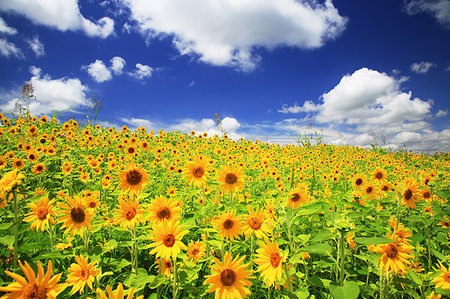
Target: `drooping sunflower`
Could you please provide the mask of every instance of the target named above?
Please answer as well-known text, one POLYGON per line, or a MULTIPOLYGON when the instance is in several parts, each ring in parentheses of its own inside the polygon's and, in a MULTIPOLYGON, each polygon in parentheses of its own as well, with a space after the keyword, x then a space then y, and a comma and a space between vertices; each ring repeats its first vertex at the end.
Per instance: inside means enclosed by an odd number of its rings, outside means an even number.
POLYGON ((220 237, 231 240, 238 239, 240 234, 242 233, 242 228, 241 217, 235 215, 234 211, 228 212, 224 211, 217 219, 213 220, 213 227, 219 230, 220 237))
POLYGON ((208 176, 208 162, 206 158, 200 159, 198 156, 191 161, 187 162, 183 170, 183 173, 188 183, 189 184, 199 188, 206 185, 206 181, 208 176))
POLYGON ((168 199, 163 196, 156 196, 155 198, 147 208, 149 212, 148 220, 153 223, 157 223, 163 221, 168 221, 177 220, 181 218, 180 214, 181 212, 181 207, 179 207, 177 200, 172 198, 168 199))
POLYGON ((28 222, 32 222, 29 228, 31 230, 35 230, 33 229, 44 231, 49 224, 49 222, 53 224, 55 223, 53 217, 57 215, 54 207, 55 199, 49 201, 47 195, 37 201, 28 205, 31 211, 24 216, 26 216, 22 221, 28 222))
POLYGON ((436 288, 442 288, 440 289, 450 290, 450 268, 446 268, 440 261, 439 263, 439 267, 435 270, 439 270, 442 271, 442 274, 433 279, 432 283, 436 283, 436 288))
POLYGON ((149 252, 152 254, 156 253, 156 257, 160 257, 168 259, 171 257, 175 258, 180 253, 181 249, 185 250, 187 248, 185 244, 181 242, 182 237, 190 231, 186 230, 183 230, 184 226, 177 221, 171 220, 173 221, 164 221, 153 225, 152 230, 148 232, 152 235, 149 239, 153 241, 149 246, 154 248, 149 252))
POLYGON ((47 272, 45 273, 40 261, 38 261, 38 277, 26 261, 24 266, 19 259, 19 265, 26 277, 24 277, 6 270, 4 272, 16 280, 16 281, 5 287, 0 287, 0 292, 11 292, 1 297, 5 299, 14 298, 44 298, 55 299, 60 292, 66 288, 65 284, 57 284, 62 274, 58 274, 52 277, 52 260, 48 262, 47 272))
POLYGON ((414 209, 416 205, 416 201, 421 197, 421 192, 419 188, 419 184, 413 179, 407 178, 403 181, 402 201, 402 205, 406 205, 408 209, 414 209))
POLYGON ((308 203, 310 200, 309 194, 307 190, 307 186, 304 184, 300 184, 290 192, 288 197, 287 206, 292 208, 295 209, 301 206, 301 204, 308 203))
POLYGON ((226 252, 224 258, 223 263, 214 257, 215 265, 211 266, 212 274, 204 276, 207 278, 204 283, 204 285, 210 285, 207 291, 209 293, 215 292, 215 299, 223 298, 224 299, 231 299, 243 297, 245 298, 251 293, 248 287, 252 285, 249 279, 253 279, 255 277, 249 276, 254 272, 246 269, 250 263, 244 264, 245 255, 240 258, 238 254, 233 260, 230 252, 226 252))
POLYGON ((259 264, 258 270, 261 274, 263 280, 267 286, 272 286, 276 281, 280 281, 282 276, 283 270, 283 264, 285 261, 285 257, 283 257, 280 251, 278 243, 272 243, 267 240, 264 242, 260 242, 260 248, 256 250, 257 253, 256 258, 254 261, 258 266, 259 264))
POLYGON ((155 261, 156 267, 157 268, 159 269, 160 267, 160 273, 164 274, 165 276, 170 277, 170 276, 173 271, 173 264, 171 260, 171 259, 157 258, 155 261))
POLYGON ((95 278, 101 271, 95 267, 98 262, 94 262, 88 263, 88 257, 84 257, 80 255, 75 257, 76 263, 72 263, 68 269, 69 273, 66 280, 69 286, 73 286, 71 291, 72 295, 79 291, 80 294, 83 294, 86 283, 90 289, 94 291, 92 284, 95 278))
POLYGON ((143 187, 147 182, 149 177, 146 171, 139 166, 132 163, 120 174, 120 186, 125 192, 129 192, 133 194, 138 194, 142 191, 143 187))
POLYGON ((137 198, 133 199, 127 199, 119 198, 119 204, 117 205, 115 223, 119 225, 124 228, 133 229, 135 225, 144 222, 143 215, 144 211, 141 205, 139 205, 139 201, 137 198))
POLYGON ((205 257, 206 257, 206 251, 205 244, 201 242, 195 242, 195 243, 191 240, 192 241, 188 244, 187 253, 188 257, 195 260, 196 261, 205 257))
POLYGON ((411 259, 413 258, 410 254, 413 247, 406 243, 397 241, 397 242, 388 243, 388 244, 377 245, 374 249, 375 252, 382 255, 379 260, 380 267, 382 267, 387 274, 390 270, 393 273, 399 273, 403 272, 407 269, 407 265, 409 264, 411 259))
POLYGON ((26 177, 21 173, 17 173, 17 170, 12 170, 4 175, 0 180, 0 190, 1 190, 6 193, 7 192, 11 191, 14 186, 19 185, 22 183, 22 179, 26 177))
POLYGON ((241 168, 226 166, 223 166, 220 171, 219 169, 217 180, 221 185, 220 187, 226 192, 241 191, 243 188, 245 184, 244 179, 245 181, 245 176, 243 173, 241 168))
MULTIPOLYGON (((109 284, 108 287, 107 285, 106 292, 98 288, 96 290, 98 297, 96 298, 101 299, 124 299, 124 289, 122 283, 119 283, 118 287, 114 292, 109 284)), ((128 295, 125 299, 133 299, 134 293, 134 288, 130 288, 129 291, 128 295)), ((136 299, 143 299, 143 295, 136 297, 136 299)))
POLYGON ((248 215, 245 215, 244 225, 243 227, 245 238, 248 239, 253 233, 257 239, 261 239, 269 235, 271 231, 271 225, 269 225, 270 222, 265 213, 263 209, 259 209, 259 206, 255 211, 251 205, 248 206, 248 215))
POLYGON ((62 210, 60 211, 63 216, 58 219, 59 221, 64 222, 62 228, 66 228, 65 233, 70 232, 71 237, 72 236, 77 233, 81 236, 85 230, 89 229, 93 229, 92 225, 93 211, 87 208, 83 200, 78 196, 74 196, 73 198, 67 197, 67 203, 58 203, 62 210))

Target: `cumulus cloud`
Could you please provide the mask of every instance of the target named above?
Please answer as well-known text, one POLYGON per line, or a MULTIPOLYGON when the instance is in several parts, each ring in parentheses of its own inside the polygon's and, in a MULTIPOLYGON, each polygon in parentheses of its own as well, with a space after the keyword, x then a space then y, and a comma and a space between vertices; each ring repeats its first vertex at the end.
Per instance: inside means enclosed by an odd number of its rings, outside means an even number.
POLYGON ((431 69, 429 68, 434 67, 436 66, 434 63, 430 62, 425 62, 424 61, 417 63, 413 63, 411 66, 411 70, 416 73, 422 74, 426 73, 431 69))
POLYGON ((23 57, 23 53, 22 52, 14 43, 10 42, 9 42, 5 39, 1 38, 0 41, 0 54, 3 56, 7 57, 14 56, 18 58, 22 58, 23 57))
POLYGON ((142 80, 148 77, 151 77, 153 69, 149 66, 138 63, 136 65, 136 70, 133 71, 128 73, 130 76, 135 78, 139 80, 142 80))
POLYGON ((80 30, 85 32, 88 36, 105 38, 114 33, 114 22, 111 18, 103 17, 95 22, 87 19, 81 14, 77 0, 67 0, 63 1, 59 0, 48 0, 44 1, 36 0, 2 0, 0 3, 0 11, 11 12, 25 16, 33 22, 42 25, 57 29, 63 31, 71 30, 76 31, 80 30))
POLYGON ((139 0, 124 0, 130 10, 133 21, 137 22, 139 30, 148 38, 172 37, 173 45, 181 55, 194 55, 204 62, 221 66, 235 66, 244 71, 250 71, 254 69, 260 59, 254 50, 258 47, 273 49, 280 46, 287 46, 308 49, 320 48, 326 41, 338 37, 345 28, 347 19, 341 16, 330 0, 322 4, 315 1, 276 0, 248 0, 244 1, 226 0, 211 1, 207 0, 155 0, 151 1, 139 0))
POLYGON ((447 110, 443 110, 439 109, 435 116, 437 118, 443 117, 447 115, 449 111, 447 110))
POLYGON ((17 30, 15 28, 9 27, 3 19, 3 18, 0 17, 0 33, 6 34, 13 35, 17 33, 17 30))
MULTIPOLYGON (((32 66, 29 71, 33 74, 30 80, 33 86, 36 99, 33 99, 30 103, 30 110, 33 115, 39 115, 43 114, 48 115, 52 114, 55 109, 59 111, 67 109, 72 110, 82 107, 87 106, 88 103, 85 92, 88 90, 87 86, 83 85, 78 78, 64 78, 53 79, 48 75, 42 76, 42 69, 32 66)), ((17 97, 8 101, 0 106, 0 110, 13 110, 17 101, 17 97)))
POLYGON ((446 28, 450 29, 450 1, 446 0, 411 0, 405 2, 405 9, 408 14, 413 15, 420 13, 427 13, 433 15, 438 22, 446 28))
POLYGON ((316 111, 320 109, 320 107, 315 104, 311 101, 305 101, 303 105, 301 106, 298 105, 298 103, 294 103, 293 107, 286 104, 283 105, 282 108, 277 110, 278 112, 285 113, 294 113, 307 112, 311 112, 316 111))
POLYGON ((38 36, 36 36, 32 39, 29 39, 26 41, 28 45, 37 57, 39 57, 45 55, 45 51, 44 46, 39 40, 38 36))
POLYGON ((121 74, 124 67, 126 63, 124 59, 120 57, 116 56, 117 57, 114 57, 110 60, 111 64, 111 69, 114 73, 115 75, 119 75, 121 74))
POLYGON ((81 68, 86 69, 89 74, 95 81, 99 83, 113 79, 112 78, 111 71, 109 70, 101 60, 96 60, 95 62, 81 68))
POLYGON ((154 124, 150 121, 145 119, 135 118, 123 118, 120 120, 129 125, 134 129, 138 127, 144 127, 148 130, 150 130, 155 129, 154 124))

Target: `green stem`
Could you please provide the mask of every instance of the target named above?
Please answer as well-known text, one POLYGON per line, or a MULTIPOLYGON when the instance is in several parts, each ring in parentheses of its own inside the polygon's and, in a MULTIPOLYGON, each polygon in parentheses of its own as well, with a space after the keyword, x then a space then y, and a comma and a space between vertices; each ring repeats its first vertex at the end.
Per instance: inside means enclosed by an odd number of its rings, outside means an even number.
POLYGON ((15 188, 13 190, 14 214, 15 218, 14 233, 14 238, 13 259, 13 264, 14 268, 17 268, 18 252, 18 207, 17 194, 15 188))
POLYGON ((177 267, 176 258, 175 256, 173 265, 174 267, 174 271, 173 288, 173 299, 176 299, 177 297, 177 290, 178 292, 177 285, 177 269, 178 271, 177 267))
POLYGON ((286 276, 288 288, 289 293, 290 292, 292 292, 292 287, 290 279, 289 272, 287 267, 287 263, 283 263, 283 265, 286 276))
POLYGON ((344 278, 344 273, 345 255, 345 243, 344 231, 341 230, 340 232, 339 247, 339 257, 340 267, 339 274, 340 272, 339 282, 341 286, 343 286, 344 278))
POLYGON ((384 299, 384 288, 383 284, 384 270, 382 267, 380 270, 380 299, 384 299))
MULTIPOLYGON (((161 297, 161 286, 160 284, 157 288, 157 299, 160 299, 161 297)), ((161 274, 162 272, 162 257, 160 257, 159 260, 159 270, 161 274)))

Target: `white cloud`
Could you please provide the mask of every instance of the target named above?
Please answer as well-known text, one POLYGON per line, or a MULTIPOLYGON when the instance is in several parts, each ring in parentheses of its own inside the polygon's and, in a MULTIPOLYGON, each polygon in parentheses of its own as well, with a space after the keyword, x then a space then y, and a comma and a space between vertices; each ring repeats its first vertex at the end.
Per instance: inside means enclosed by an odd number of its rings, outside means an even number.
POLYGON ((282 108, 277 110, 278 112, 285 113, 292 113, 309 112, 313 112, 319 110, 320 108, 319 106, 315 104, 311 101, 305 101, 303 105, 302 106, 298 106, 298 103, 294 103, 294 105, 293 106, 289 106, 286 104, 283 105, 282 108))
POLYGON ((435 116, 437 118, 443 117, 447 115, 449 111, 447 110, 443 110, 439 109, 435 116))
POLYGON ((124 59, 120 57, 116 56, 117 57, 114 57, 110 60, 111 64, 111 69, 115 75, 120 75, 126 63, 124 59))
POLYGON ((13 35, 17 33, 17 30, 15 28, 9 27, 3 19, 3 18, 0 17, 0 33, 8 34, 13 35))
POLYGON ((59 0, 47 0, 43 1, 37 0, 2 0, 0 3, 0 11, 12 12, 23 15, 35 23, 38 24, 51 27, 63 31, 69 30, 76 31, 80 30, 85 32, 89 36, 97 36, 103 38, 105 38, 114 33, 114 21, 107 17, 103 17, 96 22, 86 19, 80 12, 77 0, 67 0, 63 1, 59 0))
POLYGON ((148 77, 151 77, 153 69, 149 66, 138 63, 136 65, 136 70, 127 74, 139 80, 141 80, 148 77))
POLYGON ((27 43, 31 49, 35 54, 38 57, 45 55, 45 51, 44 46, 39 40, 38 36, 36 36, 32 39, 27 40, 27 43))
MULTIPOLYGON (((71 110, 86 106, 88 104, 85 93, 88 89, 87 86, 81 84, 80 80, 77 78, 64 78, 53 79, 48 75, 41 76, 42 70, 36 67, 31 67, 30 70, 33 75, 30 81, 33 86, 36 99, 33 99, 30 104, 30 110, 33 115, 42 115, 40 114, 51 115, 56 110, 60 111, 67 109, 71 110)), ((10 110, 14 109, 17 99, 12 99, 0 106, 0 109, 5 110, 10 110)))
POLYGON ((154 129, 154 124, 150 121, 145 119, 135 118, 122 118, 121 120, 129 125, 134 129, 138 127, 144 127, 148 130, 150 130, 154 129))
POLYGON ((347 20, 341 16, 330 0, 321 5, 316 1, 274 0, 247 0, 243 1, 229 0, 193 0, 189 1, 181 0, 125 0, 131 11, 132 18, 136 21, 141 31, 147 38, 167 37, 173 38, 173 45, 181 55, 197 55, 201 61, 215 65, 224 66, 235 66, 244 71, 250 71, 255 68, 260 58, 255 53, 254 48, 261 47, 272 49, 281 46, 286 46, 309 49, 321 47, 327 40, 333 39, 340 35, 345 28, 347 20))
POLYGON ((96 60, 95 62, 90 64, 87 66, 83 66, 82 69, 86 69, 90 76, 98 83, 110 80, 112 79, 111 71, 109 70, 101 60, 96 60))
POLYGON ((22 52, 14 43, 10 42, 9 42, 5 39, 0 39, 0 54, 3 56, 7 57, 14 56, 18 58, 22 58, 23 56, 22 52))
POLYGON ((423 74, 428 72, 429 71, 431 67, 435 67, 436 66, 434 63, 430 62, 425 62, 424 61, 417 63, 413 63, 411 66, 411 70, 417 73, 423 74))
POLYGON ((406 1, 405 6, 406 12, 411 15, 415 15, 416 14, 425 12, 430 14, 434 16, 438 21, 442 25, 450 29, 450 1, 446 0, 411 0, 407 2, 406 1))

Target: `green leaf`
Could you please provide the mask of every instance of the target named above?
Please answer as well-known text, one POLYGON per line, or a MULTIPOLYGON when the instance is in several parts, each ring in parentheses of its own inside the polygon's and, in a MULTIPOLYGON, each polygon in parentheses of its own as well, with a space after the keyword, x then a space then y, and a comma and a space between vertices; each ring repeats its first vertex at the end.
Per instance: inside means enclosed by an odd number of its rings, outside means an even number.
POLYGON ((328 244, 314 244, 316 245, 312 245, 302 248, 301 251, 304 252, 312 253, 325 254, 330 254, 332 249, 332 247, 328 244))
POLYGON ((15 239, 13 235, 8 235, 0 237, 0 243, 5 245, 11 247, 13 246, 14 242, 15 239))
POLYGON ((107 253, 106 252, 114 250, 118 246, 118 242, 116 240, 112 239, 110 240, 104 245, 103 246, 103 253, 107 253))
POLYGON ((355 240, 356 243, 364 245, 373 245, 384 244, 389 243, 397 241, 392 239, 381 237, 376 237, 368 238, 360 237, 356 237, 355 240))
POLYGON ((324 288, 325 286, 322 280, 322 279, 317 276, 313 276, 309 278, 308 281, 311 285, 319 287, 324 288))
POLYGON ((335 299, 357 299, 359 295, 360 291, 359 286, 356 282, 352 281, 346 281, 343 286, 338 285, 335 283, 330 284, 329 289, 332 295, 335 299))
POLYGON ((407 271, 408 275, 412 280, 415 283, 420 286, 422 286, 422 281, 418 274, 410 269, 408 267, 407 271))
POLYGON ((9 222, 7 223, 1 223, 0 226, 0 230, 6 230, 10 228, 14 223, 9 222))
POLYGON ((443 254, 436 250, 432 248, 430 248, 432 253, 438 258, 442 261, 445 261, 446 259, 446 258, 443 254))
POLYGON ((147 286, 152 289, 156 288, 160 285, 166 282, 167 280, 166 276, 162 274, 158 274, 157 276, 154 276, 154 278, 152 282, 147 286))
POLYGON ((448 295, 450 295, 450 290, 443 289, 439 288, 436 288, 435 291, 437 294, 448 295))
POLYGON ((323 212, 327 210, 329 207, 329 205, 325 203, 321 202, 317 202, 307 206, 301 207, 299 212, 295 215, 298 216, 302 216, 312 214, 319 212, 323 212))
POLYGON ((311 239, 311 243, 314 243, 322 241, 331 239, 335 237, 335 233, 334 235, 329 229, 324 229, 320 231, 319 232, 319 233, 311 239))

